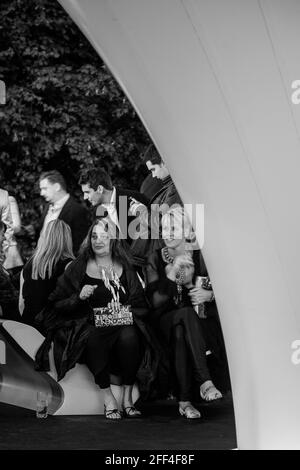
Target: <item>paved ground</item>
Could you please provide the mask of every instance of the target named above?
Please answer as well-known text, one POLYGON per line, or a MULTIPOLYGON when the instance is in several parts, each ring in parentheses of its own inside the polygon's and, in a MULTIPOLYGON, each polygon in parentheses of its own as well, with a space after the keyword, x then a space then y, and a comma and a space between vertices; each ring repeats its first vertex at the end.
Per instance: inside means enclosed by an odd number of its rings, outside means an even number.
POLYGON ((141 405, 143 419, 125 419, 119 422, 112 422, 101 416, 50 416, 46 419, 37 419, 34 412, 6 405, 0 404, 0 450, 114 450, 142 450, 146 449, 159 450, 163 449, 168 450, 200 450, 204 449, 211 450, 231 449, 236 447, 236 440, 234 418, 231 395, 227 396, 218 402, 208 404, 204 403, 199 406, 202 416, 201 420, 188 420, 179 416, 177 404, 173 401, 159 401, 141 405))

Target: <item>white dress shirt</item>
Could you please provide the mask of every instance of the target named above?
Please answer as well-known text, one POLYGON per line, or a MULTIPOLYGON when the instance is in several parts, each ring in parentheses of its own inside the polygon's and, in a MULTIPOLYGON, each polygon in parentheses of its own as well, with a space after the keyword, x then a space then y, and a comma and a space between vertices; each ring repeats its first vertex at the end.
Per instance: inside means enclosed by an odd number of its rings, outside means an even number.
POLYGON ((59 200, 54 203, 55 204, 50 204, 49 207, 46 217, 45 217, 42 231, 43 231, 49 222, 57 219, 63 207, 68 200, 70 196, 71 195, 67 194, 59 200))
POLYGON ((113 189, 112 194, 110 202, 101 204, 107 211, 108 215, 113 222, 119 229, 120 231, 119 221, 116 206, 116 189, 114 186, 113 189))

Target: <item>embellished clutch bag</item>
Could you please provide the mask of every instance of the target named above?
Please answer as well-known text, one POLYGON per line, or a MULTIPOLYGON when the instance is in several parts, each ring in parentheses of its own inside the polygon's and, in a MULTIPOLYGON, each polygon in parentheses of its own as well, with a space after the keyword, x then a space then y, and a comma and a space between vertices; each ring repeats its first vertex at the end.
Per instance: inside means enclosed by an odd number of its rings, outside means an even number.
POLYGON ((107 307, 93 308, 95 325, 97 327, 108 327, 112 326, 133 325, 133 316, 129 305, 123 306, 119 304, 118 308, 110 307, 112 306, 107 307))

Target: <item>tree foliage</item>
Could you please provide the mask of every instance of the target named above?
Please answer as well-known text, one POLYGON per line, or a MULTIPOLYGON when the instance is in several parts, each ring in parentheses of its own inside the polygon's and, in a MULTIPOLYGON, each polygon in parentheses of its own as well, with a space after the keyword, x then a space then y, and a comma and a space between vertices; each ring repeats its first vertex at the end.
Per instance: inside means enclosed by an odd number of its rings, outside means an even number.
POLYGON ((90 44, 58 3, 52 0, 2 0, 0 8, 1 21, 0 32, 0 78, 7 85, 6 104, 0 107, 0 164, 3 175, 1 185, 16 196, 24 223, 28 224, 40 217, 41 205, 37 183, 40 173, 45 170, 58 169, 66 178, 71 192, 79 197, 80 193, 77 182, 78 173, 82 167, 91 164, 99 165, 109 170, 114 182, 125 187, 138 187, 147 172, 138 157, 149 143, 149 137, 131 105, 105 65, 90 44))

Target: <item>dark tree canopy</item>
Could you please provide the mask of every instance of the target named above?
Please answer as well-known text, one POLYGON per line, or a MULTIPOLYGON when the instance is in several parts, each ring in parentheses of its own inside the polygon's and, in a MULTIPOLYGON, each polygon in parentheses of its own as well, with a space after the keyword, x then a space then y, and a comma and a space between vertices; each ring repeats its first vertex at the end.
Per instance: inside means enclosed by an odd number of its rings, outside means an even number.
POLYGON ((139 157, 149 143, 149 137, 131 105, 107 68, 89 43, 56 0, 2 0, 0 8, 0 79, 5 82, 7 91, 5 105, 0 106, 0 164, 2 175, 0 185, 16 196, 24 225, 34 222, 40 217, 41 205, 37 184, 39 175, 42 171, 56 168, 64 174, 72 193, 80 197, 80 189, 77 183, 78 173, 82 167, 91 164, 99 165, 109 170, 114 182, 124 187, 138 188, 147 172, 139 157))

